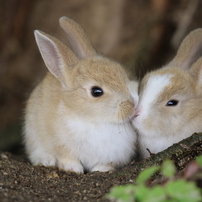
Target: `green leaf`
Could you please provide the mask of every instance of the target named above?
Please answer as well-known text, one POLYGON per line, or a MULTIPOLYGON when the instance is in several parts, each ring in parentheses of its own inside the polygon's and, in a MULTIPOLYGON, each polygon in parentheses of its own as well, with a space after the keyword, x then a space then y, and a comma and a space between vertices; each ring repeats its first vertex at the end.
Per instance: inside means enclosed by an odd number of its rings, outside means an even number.
POLYGON ((135 196, 134 195, 135 189, 135 185, 129 184, 127 185, 119 186, 111 188, 110 193, 106 195, 106 198, 120 202, 134 202, 135 200, 134 201, 135 196))
POLYGON ((136 186, 135 189, 135 198, 137 201, 141 201, 142 202, 143 200, 150 190, 150 189, 143 184, 140 184, 136 186))
POLYGON ((180 179, 176 181, 171 181, 167 183, 165 188, 167 193, 170 198, 175 199, 180 202, 197 202, 201 200, 202 196, 200 190, 194 183, 195 182, 190 182, 184 180, 184 179, 180 179))
POLYGON ((196 162, 198 163, 201 168, 202 166, 202 155, 200 155, 200 156, 196 158, 196 162))
POLYGON ((139 184, 146 182, 147 180, 159 170, 159 166, 155 165, 157 166, 154 166, 147 168, 139 173, 139 174, 136 180, 136 183, 139 184))
POLYGON ((168 159, 164 161, 163 164, 161 168, 162 174, 166 177, 170 178, 174 176, 176 171, 176 169, 174 163, 170 160, 168 159))
POLYGON ((141 202, 161 202, 165 200, 166 200, 166 196, 165 191, 163 186, 158 186, 158 185, 156 186, 152 188, 151 187, 149 191, 146 195, 145 193, 145 196, 141 202))

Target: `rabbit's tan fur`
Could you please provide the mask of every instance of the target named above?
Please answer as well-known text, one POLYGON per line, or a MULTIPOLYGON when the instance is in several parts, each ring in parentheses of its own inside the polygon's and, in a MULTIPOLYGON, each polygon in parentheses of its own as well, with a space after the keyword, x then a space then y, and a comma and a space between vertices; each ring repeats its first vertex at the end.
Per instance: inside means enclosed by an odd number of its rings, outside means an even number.
POLYGON ((198 29, 193 31, 185 38, 180 47, 176 56, 169 64, 158 70, 148 73, 143 79, 140 85, 140 99, 133 122, 139 133, 141 147, 145 158, 150 154, 146 151, 147 147, 153 154, 161 151, 172 145, 172 144, 190 136, 195 132, 202 132, 202 29, 198 29), (166 106, 169 101, 178 101, 178 104, 166 106))
POLYGON ((137 92, 133 98, 130 92, 130 88, 137 88, 136 82, 130 82, 123 68, 117 63, 111 60, 98 55, 91 45, 82 28, 74 21, 63 16, 60 20, 60 25, 66 33, 70 43, 73 52, 65 45, 55 38, 41 31, 35 31, 35 35, 38 46, 45 63, 50 72, 46 76, 40 84, 33 91, 27 103, 25 118, 25 128, 24 137, 26 150, 31 162, 36 165, 41 164, 45 166, 56 166, 67 171, 73 171, 79 173, 83 173, 85 169, 88 171, 107 171, 128 164, 135 152, 136 135, 130 122, 130 118, 134 115, 134 108, 137 103, 137 92), (100 87, 104 93, 101 97, 92 97, 91 91, 94 86, 100 87))

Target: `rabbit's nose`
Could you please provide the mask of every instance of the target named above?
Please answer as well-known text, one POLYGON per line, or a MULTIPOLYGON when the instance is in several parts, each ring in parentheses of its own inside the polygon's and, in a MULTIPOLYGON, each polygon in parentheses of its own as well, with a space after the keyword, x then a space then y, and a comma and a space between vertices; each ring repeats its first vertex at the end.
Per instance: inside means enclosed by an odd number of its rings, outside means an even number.
POLYGON ((134 117, 138 117, 140 113, 138 112, 140 111, 136 111, 134 115, 134 117))
POLYGON ((138 106, 135 110, 134 118, 138 117, 140 114, 140 107, 138 106))

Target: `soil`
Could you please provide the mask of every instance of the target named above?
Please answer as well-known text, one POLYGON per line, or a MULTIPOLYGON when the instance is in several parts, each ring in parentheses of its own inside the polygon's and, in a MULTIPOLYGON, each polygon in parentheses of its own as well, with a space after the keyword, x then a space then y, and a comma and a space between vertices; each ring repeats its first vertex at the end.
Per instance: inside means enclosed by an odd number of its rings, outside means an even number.
POLYGON ((134 178, 136 177, 136 173, 129 171, 127 177, 123 173, 128 168, 126 167, 121 170, 110 172, 103 173, 99 172, 93 172, 85 174, 78 174, 71 172, 67 172, 61 171, 56 168, 51 168, 40 166, 33 166, 28 162, 17 159, 9 153, 0 153, 0 201, 2 202, 27 201, 25 202, 56 201, 60 202, 67 201, 109 201, 104 197, 109 191, 112 186, 117 185, 127 184, 133 182, 134 178))

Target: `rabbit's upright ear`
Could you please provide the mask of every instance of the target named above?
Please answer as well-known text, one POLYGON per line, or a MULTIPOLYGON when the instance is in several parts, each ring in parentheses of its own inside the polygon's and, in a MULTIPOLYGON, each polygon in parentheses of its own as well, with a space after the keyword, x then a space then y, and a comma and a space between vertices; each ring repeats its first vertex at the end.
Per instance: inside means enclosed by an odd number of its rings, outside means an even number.
POLYGON ((185 70, 189 70, 192 65, 202 56, 202 30, 201 28, 193 31, 183 40, 178 50, 177 54, 173 60, 169 63, 169 66, 175 66, 181 68, 185 70))
POLYGON ((39 49, 43 59, 47 67, 52 74, 62 82, 63 82, 63 77, 65 72, 70 71, 72 67, 76 65, 78 63, 78 59, 70 49, 57 39, 56 38, 45 33, 41 31, 35 30, 34 35, 35 33, 35 38, 39 49))
POLYGON ((197 83, 200 90, 199 90, 202 94, 202 89, 201 91, 202 87, 202 57, 201 57, 192 65, 190 73, 191 73, 191 74, 195 79, 195 80, 197 83))
POLYGON ((97 55, 96 51, 95 50, 92 46, 86 34, 80 25, 74 21, 69 18, 65 17, 61 17, 59 21, 60 23, 61 28, 64 30, 70 43, 72 49, 77 56, 81 59, 83 59, 97 55))

